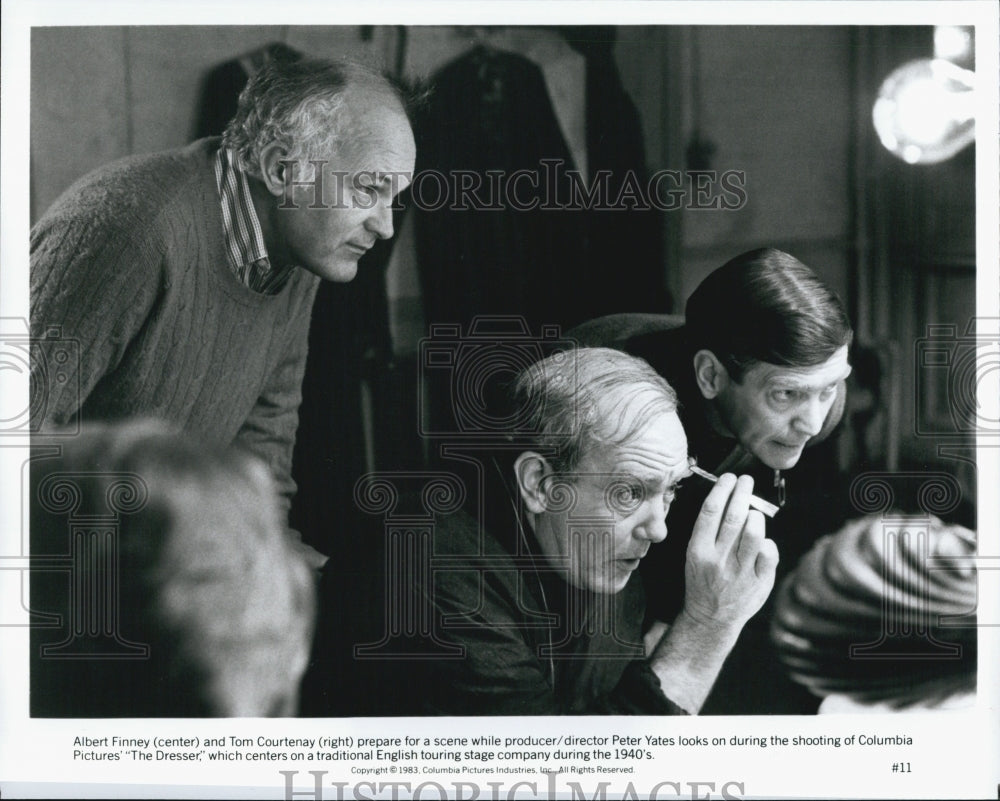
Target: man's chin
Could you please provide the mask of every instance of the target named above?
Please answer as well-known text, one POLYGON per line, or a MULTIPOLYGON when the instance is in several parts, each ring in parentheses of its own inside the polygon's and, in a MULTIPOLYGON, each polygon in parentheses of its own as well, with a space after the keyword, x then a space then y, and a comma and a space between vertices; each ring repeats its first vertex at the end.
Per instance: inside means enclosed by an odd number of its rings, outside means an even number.
POLYGON ((302 268, 324 280, 339 283, 346 283, 351 281, 356 277, 358 270, 358 260, 339 259, 334 261, 323 263, 302 263, 302 268))
POLYGON ((631 577, 630 573, 623 575, 605 576, 599 579, 593 579, 589 581, 583 581, 570 579, 569 583, 577 587, 599 595, 612 595, 620 592, 624 589, 631 577))

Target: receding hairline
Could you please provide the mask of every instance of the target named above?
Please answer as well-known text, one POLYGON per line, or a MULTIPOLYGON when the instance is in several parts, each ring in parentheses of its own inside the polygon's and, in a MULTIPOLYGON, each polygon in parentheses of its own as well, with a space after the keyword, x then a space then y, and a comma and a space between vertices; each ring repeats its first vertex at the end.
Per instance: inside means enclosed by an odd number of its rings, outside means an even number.
POLYGON ((533 396, 536 402, 532 424, 537 426, 535 446, 556 448, 553 465, 558 472, 571 472, 584 451, 596 447, 614 446, 628 441, 646 429, 653 419, 663 413, 677 412, 677 395, 669 383, 641 358, 614 349, 589 347, 572 349, 540 360, 522 371, 514 385, 514 399, 523 403, 533 396))
POLYGON ((384 133, 382 127, 364 128, 364 121, 369 114, 382 112, 400 117, 412 131, 412 124, 403 101, 392 87, 373 85, 370 91, 358 84, 347 84, 343 90, 344 107, 347 113, 346 131, 353 140, 356 136, 367 141, 384 133))
POLYGON ((677 413, 677 401, 657 385, 636 382, 615 389, 594 399, 595 408, 601 413, 600 419, 602 424, 593 428, 595 432, 602 432, 608 442, 625 442, 638 435, 661 417, 677 413), (613 425, 611 420, 612 416, 618 416, 613 425))
POLYGON ((223 133, 223 144, 234 149, 239 163, 252 173, 256 173, 256 163, 262 150, 271 143, 278 142, 286 145, 292 158, 309 160, 325 155, 319 148, 329 153, 327 145, 334 146, 337 154, 349 152, 352 142, 365 141, 378 133, 375 126, 365 126, 364 120, 378 109, 386 109, 388 114, 400 113, 411 130, 411 98, 405 86, 400 85, 371 65, 348 59, 318 59, 308 58, 285 63, 268 63, 252 76, 240 96, 237 111, 223 133))

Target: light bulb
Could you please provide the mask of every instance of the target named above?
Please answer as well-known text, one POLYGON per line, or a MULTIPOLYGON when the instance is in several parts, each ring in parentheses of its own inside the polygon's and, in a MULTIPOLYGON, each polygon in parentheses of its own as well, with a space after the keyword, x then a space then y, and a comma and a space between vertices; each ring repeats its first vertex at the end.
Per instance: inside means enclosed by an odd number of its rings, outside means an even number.
POLYGON ((970 26, 934 26, 934 57, 944 59, 965 67, 971 67, 974 59, 974 28, 970 26))
POLYGON ((907 63, 894 71, 883 83, 873 108, 873 121, 880 140, 888 150, 909 163, 931 164, 946 160, 975 140, 974 72, 942 59, 922 59, 907 63))

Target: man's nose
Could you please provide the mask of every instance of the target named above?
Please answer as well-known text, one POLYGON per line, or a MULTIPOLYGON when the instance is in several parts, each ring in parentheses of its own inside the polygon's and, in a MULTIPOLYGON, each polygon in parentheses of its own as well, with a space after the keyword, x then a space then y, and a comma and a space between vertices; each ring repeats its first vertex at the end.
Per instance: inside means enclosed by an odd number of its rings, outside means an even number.
POLYGON ((372 209, 366 221, 366 228, 378 237, 382 239, 389 239, 394 235, 393 218, 393 213, 391 205, 380 200, 372 209))
POLYGON ((669 504, 663 504, 659 503, 650 504, 650 510, 645 520, 641 522, 636 533, 641 537, 655 543, 663 541, 667 535, 667 528, 665 519, 669 504))
POLYGON ((830 404, 816 397, 810 399, 804 404, 799 409, 794 422, 797 431, 814 437, 822 428, 830 404))

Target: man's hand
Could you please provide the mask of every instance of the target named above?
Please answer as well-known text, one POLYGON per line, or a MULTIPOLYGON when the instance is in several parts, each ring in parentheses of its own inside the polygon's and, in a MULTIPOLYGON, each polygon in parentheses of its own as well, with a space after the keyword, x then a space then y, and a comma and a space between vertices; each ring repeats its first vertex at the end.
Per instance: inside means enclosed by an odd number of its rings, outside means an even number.
POLYGON ((761 608, 773 587, 778 559, 777 547, 773 541, 765 538, 765 517, 759 512, 748 507, 753 488, 753 479, 742 475, 738 480, 729 473, 721 477, 706 499, 695 525, 687 552, 685 571, 686 583, 683 613, 700 625, 726 627, 741 626, 761 608))
POLYGON ((753 480, 745 476, 738 480, 730 473, 721 477, 709 495, 696 522, 687 553, 685 603, 681 613, 652 650, 648 662, 660 681, 662 691, 669 699, 692 714, 699 711, 745 622, 761 608, 773 586, 778 556, 775 542, 765 539, 763 514, 749 509, 753 480))

